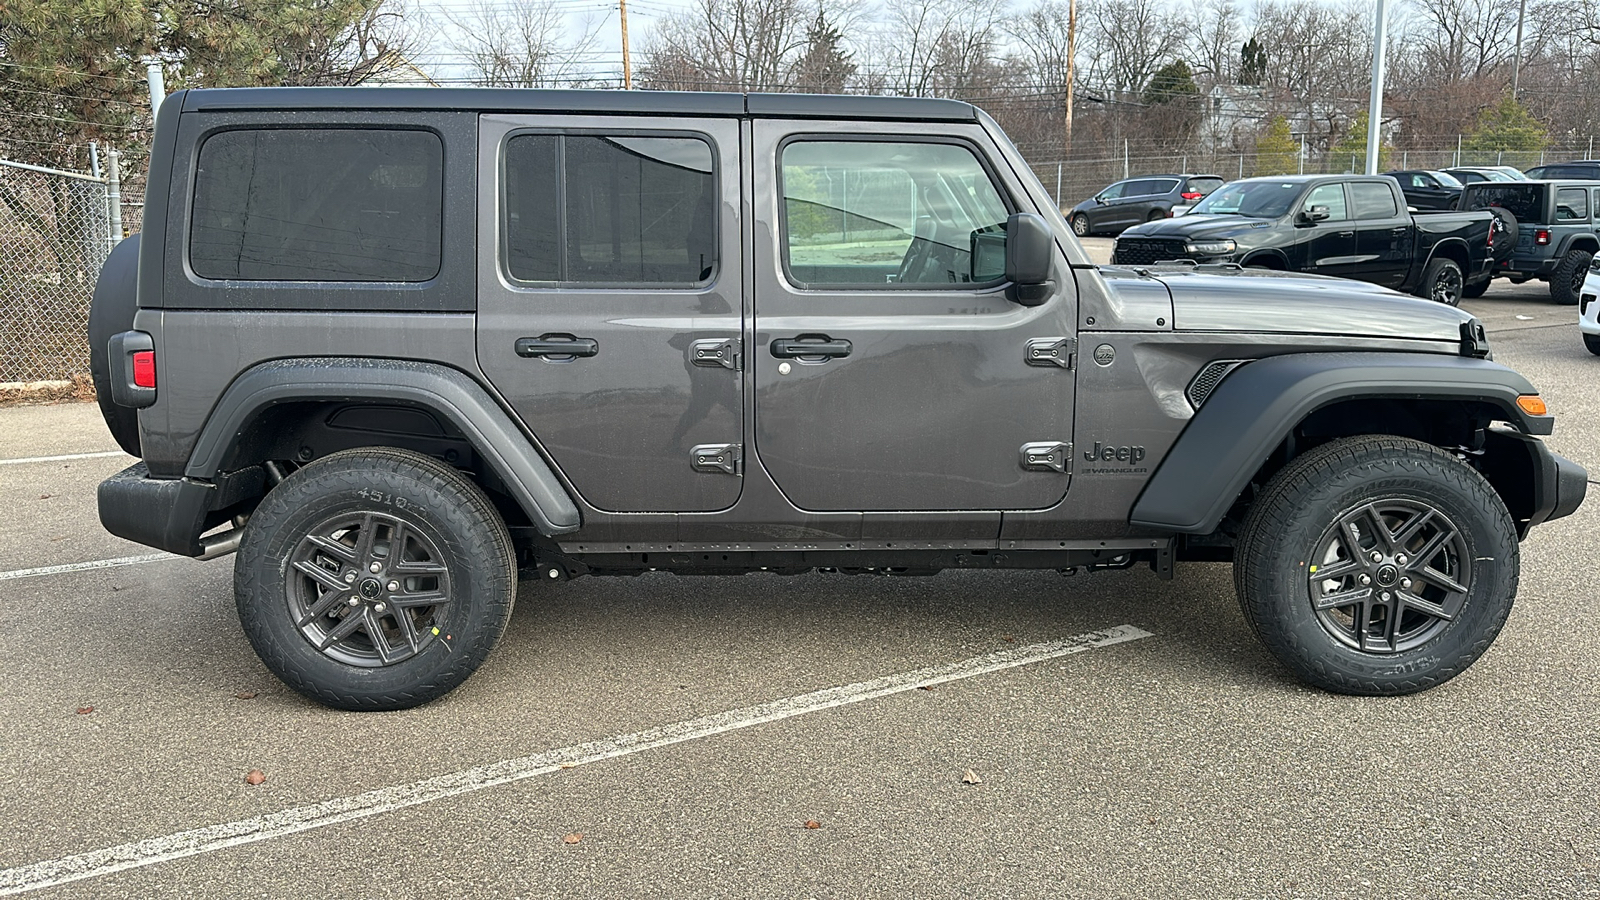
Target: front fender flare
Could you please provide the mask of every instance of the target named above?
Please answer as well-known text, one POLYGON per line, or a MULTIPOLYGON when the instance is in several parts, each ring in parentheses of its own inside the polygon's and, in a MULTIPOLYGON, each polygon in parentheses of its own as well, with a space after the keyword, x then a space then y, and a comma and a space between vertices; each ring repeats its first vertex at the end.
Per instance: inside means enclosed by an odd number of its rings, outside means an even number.
POLYGON ((1489 403, 1524 434, 1550 435, 1554 417, 1528 415, 1515 404, 1519 395, 1536 393, 1534 386, 1514 370, 1487 360, 1421 353, 1348 352, 1287 354, 1253 361, 1228 374, 1194 415, 1136 501, 1130 515, 1130 524, 1192 534, 1211 533, 1252 477, 1295 426, 1317 409, 1343 400, 1373 398, 1472 400, 1489 403))
POLYGON ((263 410, 279 404, 304 401, 385 401, 424 407, 452 424, 488 463, 536 528, 548 536, 576 531, 581 523, 580 513, 553 470, 538 453, 533 444, 483 387, 458 370, 431 363, 361 358, 301 358, 265 362, 246 370, 223 392, 196 443, 184 471, 187 479, 212 480, 216 475, 233 442, 263 410))

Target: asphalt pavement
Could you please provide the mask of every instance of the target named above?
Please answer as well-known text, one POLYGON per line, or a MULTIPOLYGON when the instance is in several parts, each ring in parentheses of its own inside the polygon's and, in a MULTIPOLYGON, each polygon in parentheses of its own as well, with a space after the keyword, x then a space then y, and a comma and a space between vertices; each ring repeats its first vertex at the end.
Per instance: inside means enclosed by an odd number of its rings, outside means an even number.
MULTIPOLYGON (((440 703, 390 715, 334 712, 302 699, 265 672, 239 629, 231 595, 232 558, 203 562, 164 556, 106 535, 94 516, 94 485, 125 465, 91 403, 0 409, 0 723, 0 891, 42 897, 604 897, 1563 898, 1600 896, 1600 639, 1593 567, 1600 501, 1535 531, 1523 545, 1519 602, 1499 640, 1469 672, 1423 695, 1382 700, 1334 696, 1298 685, 1258 644, 1239 614, 1227 565, 1187 564, 1166 584, 1143 570, 1063 577, 1054 573, 965 571, 905 580, 833 575, 603 578, 523 586, 508 634, 481 671, 440 703)), ((1532 378, 1558 416, 1553 448, 1600 473, 1599 359, 1584 351, 1571 309, 1551 306, 1542 286, 1498 284, 1468 307, 1487 324, 1496 357, 1532 378)))

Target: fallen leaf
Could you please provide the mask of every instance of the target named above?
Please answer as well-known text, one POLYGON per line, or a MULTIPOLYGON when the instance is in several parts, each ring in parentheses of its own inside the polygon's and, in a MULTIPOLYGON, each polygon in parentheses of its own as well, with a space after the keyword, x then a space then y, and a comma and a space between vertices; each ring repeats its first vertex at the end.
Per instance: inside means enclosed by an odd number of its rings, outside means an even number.
POLYGON ((262 784, 266 779, 265 775, 261 770, 254 769, 249 772, 245 778, 245 782, 253 786, 262 784))
POLYGON ((962 783, 970 785, 977 785, 983 783, 981 778, 972 769, 968 769, 962 779, 962 783))
POLYGON ((242 691, 235 694, 236 698, 242 700, 249 700, 253 699, 257 696, 257 692, 253 691, 242 691))
POLYGON ((1158 823, 1158 819, 1155 817, 1150 817, 1147 823, 1153 825, 1158 823))
POLYGON ((804 828, 812 830, 819 829, 821 828, 821 823, 816 820, 807 820, 804 824, 804 828))
POLYGON ((578 763, 572 762, 564 762, 559 764, 559 768, 564 769, 570 769, 578 767, 578 763))
POLYGON ((41 494, 39 499, 43 500, 50 499, 52 495, 48 493, 44 493, 46 494, 41 494))
POLYGON ((571 845, 579 843, 583 837, 581 833, 574 832, 566 835, 563 839, 564 843, 571 845))
POLYGON ((81 715, 87 715, 93 713, 95 708, 92 706, 86 706, 84 707, 80 707, 76 709, 76 714, 81 715))
POLYGON ((1007 635, 1003 636, 1003 640, 1010 643, 1014 643, 1015 639, 1013 636, 1007 635))
POLYGON ((919 686, 918 690, 929 691, 933 691, 936 687, 932 685, 922 685, 924 686, 919 686))

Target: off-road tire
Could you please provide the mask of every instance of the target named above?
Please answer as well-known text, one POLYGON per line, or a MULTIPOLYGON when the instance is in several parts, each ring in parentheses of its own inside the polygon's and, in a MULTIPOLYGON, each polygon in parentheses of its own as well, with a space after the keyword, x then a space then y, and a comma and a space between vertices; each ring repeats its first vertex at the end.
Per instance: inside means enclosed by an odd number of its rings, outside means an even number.
POLYGON ((1480 298, 1485 295, 1493 281, 1492 277, 1473 284, 1468 284, 1464 286, 1461 293, 1463 298, 1472 299, 1480 298))
POLYGON ((455 468, 419 453, 389 448, 359 448, 330 455, 295 471, 267 495, 249 519, 235 565, 235 592, 241 625, 263 663, 290 687, 325 705, 346 710, 397 710, 430 702, 460 685, 480 666, 504 632, 511 614, 517 581, 512 543, 504 523, 484 493, 455 468), (355 633, 334 637, 340 625, 359 615, 355 633), (418 607, 430 597, 443 597, 442 602, 418 607), (329 645, 319 650, 312 634, 329 645), (391 549, 398 534, 400 551, 391 549))
POLYGON ((1600 356, 1600 335, 1583 334, 1583 340, 1586 348, 1594 355, 1600 356))
POLYGON ((1088 217, 1082 213, 1078 213, 1071 217, 1071 226, 1074 234, 1080 238, 1090 236, 1092 233, 1088 217))
POLYGON ((1235 549, 1235 584, 1244 614, 1270 652, 1305 683, 1338 693, 1379 696, 1408 694, 1433 687, 1464 671, 1487 650, 1506 620, 1515 599, 1519 574, 1518 546, 1512 519, 1497 494, 1478 472, 1441 449, 1406 438, 1363 436, 1334 440, 1295 459, 1270 481, 1250 510, 1235 549), (1387 544, 1365 513, 1366 509, 1432 511, 1409 535, 1406 526, 1417 519, 1399 519, 1398 536, 1412 543, 1398 549, 1387 544), (1414 579, 1406 589, 1392 588, 1391 597, 1426 593, 1435 598, 1454 593, 1458 598, 1438 600, 1452 612, 1446 619, 1417 608, 1383 604, 1381 582, 1414 579), (1340 628, 1341 607, 1316 611, 1313 599, 1359 596, 1363 567, 1375 569, 1367 598, 1378 602, 1352 607, 1349 631, 1340 628), (1386 561, 1379 565, 1366 549, 1340 556, 1331 551, 1333 539, 1348 547, 1369 539, 1386 561), (1451 593, 1434 582, 1441 577, 1434 563, 1447 565, 1442 578, 1465 590, 1451 593), (1400 622, 1401 628, 1385 629, 1383 619, 1400 622), (1351 530, 1340 521, 1370 523, 1351 530))
POLYGON ((1428 263, 1416 293, 1420 297, 1453 306, 1458 306, 1463 294, 1464 278, 1460 265, 1450 258, 1436 257, 1428 263))
POLYGON ((1578 304, 1581 296, 1581 290, 1594 255, 1590 250, 1575 249, 1569 251, 1556 266, 1550 277, 1550 296, 1557 305, 1569 306, 1578 304))

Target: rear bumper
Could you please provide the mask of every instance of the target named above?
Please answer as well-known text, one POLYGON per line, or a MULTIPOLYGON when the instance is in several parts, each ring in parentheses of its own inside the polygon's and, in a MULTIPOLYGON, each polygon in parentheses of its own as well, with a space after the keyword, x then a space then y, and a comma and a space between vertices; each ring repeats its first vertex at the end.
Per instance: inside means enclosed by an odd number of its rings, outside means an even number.
POLYGON ((212 504, 215 485, 183 478, 171 479, 150 478, 145 462, 140 462, 101 483, 97 493, 100 521, 107 531, 119 537, 179 555, 197 557, 205 553, 200 541, 212 504))

